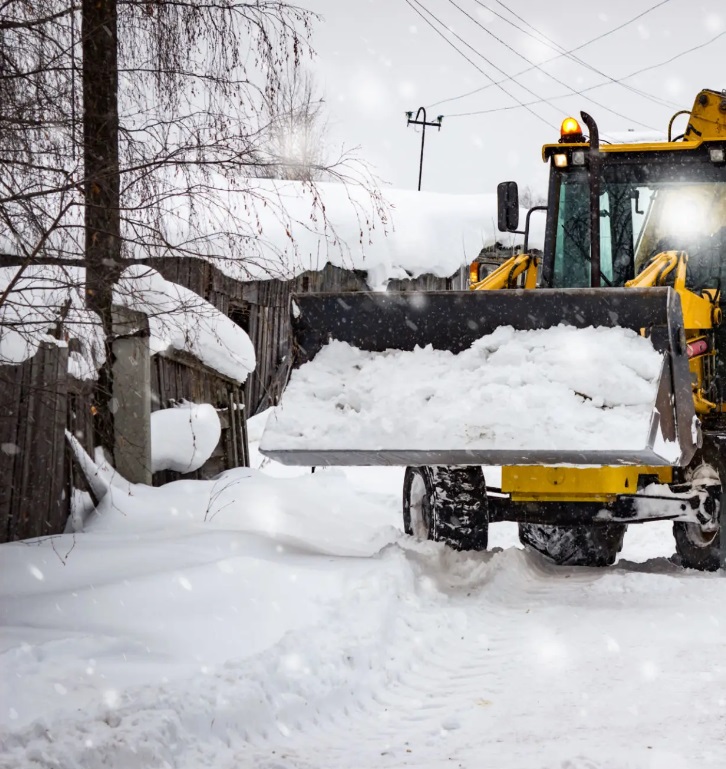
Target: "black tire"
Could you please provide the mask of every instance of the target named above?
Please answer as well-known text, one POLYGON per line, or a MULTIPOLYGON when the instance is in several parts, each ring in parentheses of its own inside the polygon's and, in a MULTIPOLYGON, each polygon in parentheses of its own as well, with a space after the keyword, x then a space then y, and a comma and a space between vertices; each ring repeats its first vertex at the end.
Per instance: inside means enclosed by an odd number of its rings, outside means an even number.
POLYGON ((488 515, 485 484, 482 469, 477 467, 421 466, 406 468, 403 489, 403 520, 405 533, 421 538, 444 542, 455 550, 485 550, 488 542, 488 515))
POLYGON ((702 449, 697 455, 690 467, 691 474, 710 470, 714 472, 714 477, 720 479, 720 484, 707 486, 708 496, 705 512, 712 517, 704 525, 677 521, 672 525, 677 554, 683 567, 704 571, 717 571, 721 564, 722 530, 720 514, 724 485, 726 481, 726 465, 722 449, 712 440, 706 440, 702 449))
POLYGON ((527 547, 537 551, 559 565, 571 565, 597 567, 608 566, 614 563, 623 545, 623 540, 627 526, 623 524, 603 524, 564 526, 519 523, 519 540, 527 547))

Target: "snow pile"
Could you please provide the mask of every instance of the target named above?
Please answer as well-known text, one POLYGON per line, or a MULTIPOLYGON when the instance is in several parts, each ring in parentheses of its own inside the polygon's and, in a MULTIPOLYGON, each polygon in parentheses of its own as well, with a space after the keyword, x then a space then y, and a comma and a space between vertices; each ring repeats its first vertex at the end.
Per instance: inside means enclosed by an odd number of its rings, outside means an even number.
POLYGON ((389 525, 400 524, 401 468, 330 469, 283 480, 242 468, 212 481, 181 481, 156 489, 127 484, 109 469, 84 458, 106 498, 85 533, 0 545, 0 769, 38 766, 125 769, 136 767, 381 767, 436 767, 481 765, 535 769, 634 769, 723 767, 726 747, 714 729, 714 714, 724 713, 724 666, 704 665, 722 645, 723 624, 716 610, 726 599, 726 582, 714 575, 684 571, 666 558, 674 551, 670 521, 629 528, 619 565, 605 569, 557 567, 517 548, 517 524, 493 524, 488 553, 452 552, 439 543, 414 542, 389 525), (398 474, 398 485, 380 492, 391 472, 398 474))
POLYGON ((400 493, 374 494, 381 468, 372 470, 366 495, 355 490, 342 472, 327 470, 284 482, 241 470, 227 477, 238 499, 233 514, 225 518, 231 495, 216 503, 213 482, 181 482, 150 491, 119 485, 89 532, 0 546, 0 678, 4 685, 0 721, 0 768, 41 766, 128 769, 135 767, 363 767, 450 767, 452 754, 463 767, 486 765, 526 769, 640 769, 724 766, 726 749, 713 729, 714 715, 723 712, 724 669, 702 664, 722 642, 722 624, 713 610, 726 599, 726 583, 715 576, 685 572, 664 558, 673 551, 670 522, 630 528, 620 564, 608 569, 556 567, 516 548, 516 523, 492 526, 493 553, 451 552, 438 543, 416 543, 385 527, 389 520, 400 521, 400 493), (268 507, 271 495, 294 511, 275 535, 254 527, 254 509, 268 507), (321 550, 314 534, 303 541, 292 536, 306 527, 334 533, 321 550), (357 558, 330 552, 336 540, 357 558))
POLYGON ((641 449, 646 445, 663 356, 647 340, 631 330, 603 327, 578 329, 562 325, 551 329, 524 331, 503 326, 457 355, 428 347, 410 351, 365 352, 341 342, 330 342, 314 359, 294 371, 280 406, 268 423, 260 449, 357 449, 361 450, 428 449, 568 450, 641 449))
MULTIPOLYGON (((67 734, 57 743, 58 750, 85 750, 92 739, 95 753, 86 765, 95 769, 102 761, 101 746, 105 741, 103 718, 149 696, 157 704, 174 679, 200 677, 202 682, 229 659, 244 659, 274 646, 289 632, 319 622, 329 626, 329 604, 347 600, 349 582, 367 577, 375 563, 367 560, 398 538, 399 501, 351 487, 341 473, 315 473, 282 481, 243 467, 223 474, 213 481, 179 481, 157 488, 129 484, 109 467, 79 455, 94 479, 94 491, 104 498, 83 532, 0 546, 0 679, 4 683, 0 721, 0 767, 30 765, 25 758, 7 759, 11 749, 21 743, 9 734, 40 719, 81 718, 85 735, 67 734), (133 690, 153 683, 151 693, 133 690)), ((285 668, 277 654, 264 671, 283 695, 285 668)), ((66 754, 59 766, 83 764, 66 754)), ((133 763, 121 759, 112 766, 129 767, 133 763)), ((130 735, 129 748, 137 747, 136 735, 130 735)), ((167 739, 154 731, 152 738, 167 739)), ((157 765, 150 760, 137 765, 157 765)))
MULTIPOLYGON (((69 353, 69 373, 81 379, 95 378, 97 370, 104 360, 103 338, 98 316, 85 308, 85 275, 83 269, 57 266, 29 266, 13 286, 0 310, 0 364, 18 364, 33 356, 42 341, 64 344, 70 339, 79 340, 81 350, 69 353), (47 333, 62 323, 63 337, 60 341, 47 333)), ((206 301, 191 291, 166 280, 155 269, 133 264, 124 271, 114 291, 114 303, 145 313, 149 317, 151 354, 173 348, 190 354, 212 369, 238 382, 244 382, 255 366, 254 348, 246 332, 206 301)), ((0 293, 8 287, 18 273, 18 268, 0 268, 0 293)))
POLYGON ((156 411, 151 414, 151 449, 152 471, 171 470, 182 473, 194 472, 200 468, 211 456, 221 437, 221 426, 218 414, 212 404, 199 404, 184 402, 173 408, 156 411))
POLYGON ((95 496, 101 501, 89 525, 90 531, 150 531, 170 526, 179 527, 202 525, 269 536, 286 545, 340 556, 371 555, 390 541, 391 531, 378 532, 375 522, 363 525, 355 538, 350 538, 345 516, 347 511, 371 513, 370 503, 363 498, 357 502, 341 497, 344 474, 338 474, 337 479, 309 473, 302 477, 272 480, 251 468, 238 468, 223 472, 211 481, 182 480, 159 487, 130 484, 99 456, 92 461, 76 439, 67 434, 77 459, 92 484, 95 496), (328 511, 323 517, 318 505, 328 511))

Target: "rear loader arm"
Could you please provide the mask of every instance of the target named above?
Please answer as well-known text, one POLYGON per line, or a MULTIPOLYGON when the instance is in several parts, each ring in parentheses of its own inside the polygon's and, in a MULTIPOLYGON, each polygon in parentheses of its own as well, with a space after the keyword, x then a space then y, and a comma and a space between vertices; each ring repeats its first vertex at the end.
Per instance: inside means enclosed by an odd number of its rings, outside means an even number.
POLYGON ((526 273, 524 287, 526 289, 536 289, 538 261, 535 256, 527 254, 521 254, 510 258, 484 279, 470 285, 470 290, 493 290, 517 288, 516 281, 522 273, 526 273))

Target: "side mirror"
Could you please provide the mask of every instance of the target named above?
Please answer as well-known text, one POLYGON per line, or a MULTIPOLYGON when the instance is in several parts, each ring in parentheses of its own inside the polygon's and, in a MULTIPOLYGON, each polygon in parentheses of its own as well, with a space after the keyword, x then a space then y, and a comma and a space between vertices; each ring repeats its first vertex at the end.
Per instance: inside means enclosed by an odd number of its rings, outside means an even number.
POLYGON ((514 232, 518 230, 519 222, 519 210, 518 187, 516 182, 510 181, 500 183, 497 188, 498 212, 498 229, 503 232, 514 232))

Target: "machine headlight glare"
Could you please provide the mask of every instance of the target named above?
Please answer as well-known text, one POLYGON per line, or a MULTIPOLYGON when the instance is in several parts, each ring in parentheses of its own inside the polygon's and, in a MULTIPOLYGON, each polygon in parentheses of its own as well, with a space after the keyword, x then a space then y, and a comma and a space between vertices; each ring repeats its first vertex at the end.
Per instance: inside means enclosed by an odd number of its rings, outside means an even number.
POLYGON ((559 168, 563 168, 567 167, 568 163, 568 159, 567 154, 563 153, 557 153, 559 154, 554 154, 553 158, 555 166, 559 168))

